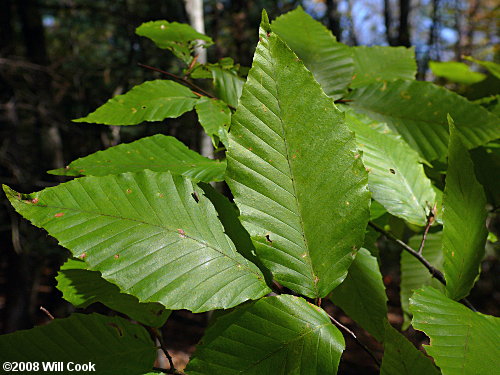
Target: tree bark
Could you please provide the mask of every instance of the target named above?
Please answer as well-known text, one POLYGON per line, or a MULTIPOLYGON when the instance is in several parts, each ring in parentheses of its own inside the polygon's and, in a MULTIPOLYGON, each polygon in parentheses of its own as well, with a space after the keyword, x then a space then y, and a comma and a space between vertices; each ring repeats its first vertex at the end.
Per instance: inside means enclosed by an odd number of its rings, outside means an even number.
POLYGON ((0 0, 0 56, 11 56, 14 52, 14 31, 12 23, 12 4, 11 0, 0 0))
POLYGON ((439 38, 439 25, 440 21, 439 16, 439 10, 440 0, 432 0, 432 11, 431 16, 432 22, 429 31, 428 41, 427 46, 427 50, 422 60, 421 70, 418 73, 418 79, 425 80, 426 74, 427 74, 429 61, 432 59, 439 60, 440 58, 439 49, 437 45, 439 38), (435 53, 432 54, 433 49, 435 53))
POLYGON ((464 48, 464 55, 472 55, 473 48, 474 44, 475 24, 475 19, 481 4, 481 0, 472 0, 468 11, 467 20, 466 40, 464 48))
POLYGON ((339 42, 341 41, 342 37, 341 33, 340 20, 340 14, 338 11, 338 2, 335 0, 326 0, 327 10, 327 18, 328 26, 339 42))
POLYGON ((407 47, 411 46, 409 23, 410 4, 410 0, 400 0, 399 5, 400 3, 400 15, 399 19, 398 38, 398 45, 407 47))
MULTIPOLYGON (((185 0, 185 6, 191 25, 194 29, 200 33, 205 34, 204 16, 203 5, 203 0, 185 0)), ((214 150, 211 139, 206 133, 202 130, 200 134, 200 153, 204 156, 210 158, 214 158, 214 150)), ((204 64, 207 62, 207 54, 206 49, 202 46, 198 46, 195 51, 198 57, 197 60, 199 63, 204 64)))
POLYGON ((392 13, 390 7, 391 7, 390 0, 384 0, 384 18, 385 30, 387 42, 390 46, 395 46, 397 42, 396 41, 392 35, 392 13))

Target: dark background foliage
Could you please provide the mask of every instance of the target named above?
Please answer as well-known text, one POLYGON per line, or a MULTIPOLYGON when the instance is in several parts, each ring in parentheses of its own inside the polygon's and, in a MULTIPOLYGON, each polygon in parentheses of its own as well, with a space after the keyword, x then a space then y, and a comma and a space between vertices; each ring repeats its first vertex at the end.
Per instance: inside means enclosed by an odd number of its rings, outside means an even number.
MULTIPOLYGON (((36 191, 61 182, 64 178, 45 174, 47 170, 62 167, 77 158, 122 142, 129 142, 147 135, 162 133, 176 136, 192 149, 199 149, 200 128, 193 114, 136 127, 115 127, 71 123, 71 119, 82 117, 113 96, 127 91, 137 83, 162 77, 158 73, 139 67, 138 62, 176 73, 182 71, 179 62, 167 51, 158 49, 149 41, 134 34, 135 28, 145 21, 164 19, 169 21, 188 22, 184 1, 179 0, 145 1, 127 0, 110 1, 102 0, 0 0, 0 182, 22 192, 36 191)), ((462 61, 462 55, 470 55, 483 60, 499 59, 498 7, 493 0, 306 0, 302 1, 234 0, 204 0, 206 33, 217 43, 208 50, 208 60, 213 62, 228 55, 244 66, 250 66, 257 39, 257 33, 262 7, 273 18, 300 5, 330 28, 340 41, 349 45, 368 44, 415 46, 419 69, 419 79, 434 79, 428 69, 428 61, 462 61)), ((43 231, 35 228, 15 214, 6 199, 2 196, 0 215, 0 333, 8 333, 43 323, 48 318, 38 309, 42 305, 57 317, 67 316, 72 310, 54 287, 54 276, 68 253, 43 231)), ((207 321, 206 316, 179 312, 172 316, 165 328, 170 345, 179 361, 185 360, 202 333, 207 321)), ((470 299, 481 312, 498 315, 498 281, 493 276, 500 268, 495 258, 491 257, 483 263, 483 274, 470 299)), ((389 287, 391 322, 401 323, 398 292, 398 249, 382 243, 384 281, 389 287)), ((490 76, 483 82, 466 88, 442 81, 438 81, 472 99, 498 93, 499 82, 490 76)), ((370 373, 369 360, 355 350, 356 344, 349 342, 341 373, 359 373, 363 369, 370 373)), ((332 310, 344 324, 353 324, 341 311, 332 310)), ((103 306, 93 306, 93 310, 106 311, 103 306)), ((402 223, 392 223, 395 229, 402 223)))

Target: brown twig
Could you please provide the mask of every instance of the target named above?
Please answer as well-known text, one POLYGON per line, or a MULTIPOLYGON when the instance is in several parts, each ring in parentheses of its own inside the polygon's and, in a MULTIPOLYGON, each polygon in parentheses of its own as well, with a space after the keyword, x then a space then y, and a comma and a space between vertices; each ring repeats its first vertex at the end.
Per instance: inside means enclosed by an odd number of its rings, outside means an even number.
POLYGON ((161 73, 180 82, 181 83, 201 93, 205 96, 212 98, 219 99, 216 97, 212 94, 206 91, 197 85, 190 81, 174 74, 160 69, 158 68, 147 65, 140 63, 138 63, 139 66, 148 69, 161 73))
MULTIPOLYGON (((215 99, 222 100, 203 89, 194 83, 186 79, 169 72, 150 66, 140 63, 137 64, 144 68, 148 69, 164 74, 173 79, 178 81, 186 86, 188 86, 192 89, 199 91, 197 92, 192 91, 198 95, 202 96, 206 96, 215 99)), ((226 103, 229 108, 236 110, 236 108, 230 104, 226 103)))
POLYGON ((372 358, 377 365, 379 367, 380 367, 380 363, 379 361, 367 346, 360 341, 359 340, 355 334, 355 333, 345 326, 338 321, 332 316, 325 311, 325 312, 334 324, 349 334, 362 349, 372 358))
POLYGON ((54 320, 55 319, 53 315, 45 308, 42 306, 40 306, 40 310, 46 314, 50 320, 54 320))
POLYGON ((427 221, 422 238, 418 251, 418 253, 422 255, 423 250, 427 236, 428 232, 434 221, 435 214, 434 216, 434 214, 436 207, 435 205, 434 208, 430 210, 430 211, 427 217, 427 221))
MULTIPOLYGON (((381 228, 373 222, 369 222, 369 225, 378 232, 382 234, 394 242, 398 244, 406 251, 417 259, 421 263, 427 268, 431 275, 444 285, 446 285, 446 281, 443 273, 431 265, 421 254, 399 239, 389 232, 388 232, 381 228)), ((477 312, 474 306, 466 298, 462 298, 461 302, 472 310, 472 311, 477 312)))
POLYGON ((161 333, 155 328, 147 326, 145 326, 148 330, 152 336, 156 338, 160 344, 160 347, 163 352, 168 360, 170 368, 165 372, 169 373, 174 374, 179 374, 179 373, 175 368, 172 357, 169 353, 167 348, 163 340, 161 333))

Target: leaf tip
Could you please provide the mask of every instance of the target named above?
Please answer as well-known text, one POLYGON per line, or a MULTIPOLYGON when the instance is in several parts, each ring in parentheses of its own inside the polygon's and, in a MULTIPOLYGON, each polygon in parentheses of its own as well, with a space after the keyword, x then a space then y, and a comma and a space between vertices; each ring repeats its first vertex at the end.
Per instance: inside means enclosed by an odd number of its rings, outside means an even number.
POLYGON ((268 15, 265 9, 263 9, 262 12, 261 28, 266 32, 269 33, 271 32, 271 28, 268 15))

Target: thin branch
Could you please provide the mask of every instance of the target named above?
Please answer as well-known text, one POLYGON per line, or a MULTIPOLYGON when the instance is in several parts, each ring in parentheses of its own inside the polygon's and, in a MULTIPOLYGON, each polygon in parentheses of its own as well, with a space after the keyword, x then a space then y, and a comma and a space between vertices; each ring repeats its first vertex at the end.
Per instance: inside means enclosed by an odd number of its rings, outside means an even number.
POLYGON ((447 285, 443 274, 439 270, 434 267, 420 254, 408 245, 399 239, 389 232, 388 232, 381 228, 373 222, 369 222, 369 225, 378 232, 382 234, 394 242, 398 244, 405 250, 420 261, 428 270, 434 278, 435 278, 439 281, 444 285, 447 285))
POLYGON ((147 326, 145 326, 152 335, 153 336, 157 339, 160 344, 160 348, 164 353, 168 360, 170 368, 167 372, 168 373, 174 374, 178 374, 178 373, 173 363, 173 360, 167 349, 167 348, 163 340, 161 333, 155 328, 147 326))
POLYGON ((427 221, 422 238, 418 251, 419 254, 422 255, 423 250, 427 236, 428 232, 434 221, 434 214, 435 206, 429 213, 427 217, 427 221))
MULTIPOLYGON (((203 89, 194 83, 186 79, 169 72, 147 65, 140 63, 138 63, 139 66, 148 69, 164 74, 173 79, 185 85, 190 87, 190 88, 198 91, 199 93, 195 92, 195 94, 200 95, 200 93, 206 96, 211 98, 220 100, 219 98, 203 89)), ((228 107, 234 110, 236 109, 235 107, 227 103, 226 103, 228 107)))
POLYGON ((54 320, 54 316, 45 308, 42 306, 40 306, 40 310, 46 314, 50 320, 54 320))
MULTIPOLYGON (((399 239, 389 232, 388 232, 381 228, 373 222, 369 222, 369 225, 378 232, 382 234, 394 242, 400 245, 402 248, 413 256, 427 268, 431 275, 439 281, 444 285, 446 285, 446 281, 442 272, 437 269, 430 264, 421 254, 399 239)), ((472 311, 477 312, 477 309, 464 297, 460 302, 461 302, 472 310, 472 311)))
POLYGON ((338 327, 342 329, 346 332, 351 336, 352 336, 356 343, 372 358, 379 368, 381 365, 379 361, 367 346, 360 341, 354 333, 354 332, 342 324, 324 310, 323 309, 328 316, 334 324, 338 327))
POLYGON ((193 89, 196 90, 206 96, 217 99, 214 95, 206 91, 197 85, 190 81, 177 75, 160 69, 155 67, 150 66, 140 63, 138 63, 139 66, 148 69, 161 73, 170 77, 176 80, 185 85, 189 86, 193 89))

